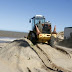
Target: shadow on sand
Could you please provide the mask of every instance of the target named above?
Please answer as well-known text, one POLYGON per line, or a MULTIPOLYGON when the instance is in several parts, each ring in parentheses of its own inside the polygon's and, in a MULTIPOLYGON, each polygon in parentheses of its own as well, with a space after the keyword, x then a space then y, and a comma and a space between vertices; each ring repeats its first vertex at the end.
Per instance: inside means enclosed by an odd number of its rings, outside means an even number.
POLYGON ((19 46, 26 47, 30 46, 28 42, 22 39, 18 40, 15 40, 11 42, 11 43, 15 42, 19 44, 19 46))

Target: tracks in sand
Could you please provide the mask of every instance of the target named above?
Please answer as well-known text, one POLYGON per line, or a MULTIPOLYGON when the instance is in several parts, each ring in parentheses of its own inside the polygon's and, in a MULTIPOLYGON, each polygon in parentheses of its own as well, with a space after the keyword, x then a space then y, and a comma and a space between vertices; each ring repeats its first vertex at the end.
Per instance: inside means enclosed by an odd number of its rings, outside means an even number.
POLYGON ((59 67, 52 62, 49 57, 47 53, 43 50, 45 48, 41 48, 40 45, 41 44, 33 45, 32 44, 30 41, 26 40, 30 45, 30 47, 33 48, 31 49, 35 51, 35 52, 41 60, 43 64, 44 64, 46 68, 52 71, 57 72, 70 72, 66 70, 60 67, 59 67))

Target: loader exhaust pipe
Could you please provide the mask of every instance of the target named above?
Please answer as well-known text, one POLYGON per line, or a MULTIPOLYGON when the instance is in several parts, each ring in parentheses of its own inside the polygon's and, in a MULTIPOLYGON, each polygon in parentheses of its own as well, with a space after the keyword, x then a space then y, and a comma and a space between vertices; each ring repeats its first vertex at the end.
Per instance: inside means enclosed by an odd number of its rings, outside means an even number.
POLYGON ((55 24, 54 29, 52 33, 53 34, 57 34, 56 30, 56 26, 55 24))
POLYGON ((37 26, 38 25, 34 25, 36 26, 36 32, 38 36, 40 33, 41 33, 37 26))

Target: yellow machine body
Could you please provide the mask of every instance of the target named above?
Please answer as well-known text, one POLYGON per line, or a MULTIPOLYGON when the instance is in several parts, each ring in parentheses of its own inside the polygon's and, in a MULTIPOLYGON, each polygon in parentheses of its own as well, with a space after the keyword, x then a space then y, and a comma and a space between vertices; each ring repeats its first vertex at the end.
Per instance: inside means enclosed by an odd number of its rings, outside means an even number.
POLYGON ((43 33, 40 34, 37 36, 38 40, 37 42, 45 43, 49 43, 47 42, 51 40, 51 36, 54 36, 56 39, 56 34, 41 34, 43 33))

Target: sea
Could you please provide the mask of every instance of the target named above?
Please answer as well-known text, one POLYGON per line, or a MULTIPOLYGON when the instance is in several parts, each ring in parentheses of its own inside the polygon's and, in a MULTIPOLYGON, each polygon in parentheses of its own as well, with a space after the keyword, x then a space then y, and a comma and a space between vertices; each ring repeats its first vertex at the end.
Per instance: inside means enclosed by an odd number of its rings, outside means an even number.
POLYGON ((18 38, 6 37, 0 37, 0 43, 6 43, 16 40, 18 38))

